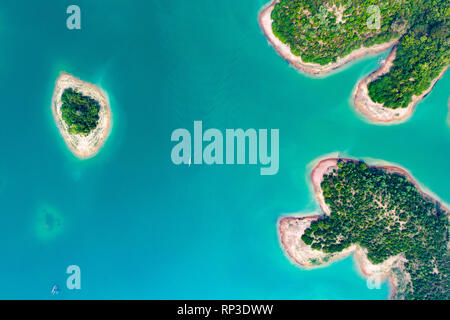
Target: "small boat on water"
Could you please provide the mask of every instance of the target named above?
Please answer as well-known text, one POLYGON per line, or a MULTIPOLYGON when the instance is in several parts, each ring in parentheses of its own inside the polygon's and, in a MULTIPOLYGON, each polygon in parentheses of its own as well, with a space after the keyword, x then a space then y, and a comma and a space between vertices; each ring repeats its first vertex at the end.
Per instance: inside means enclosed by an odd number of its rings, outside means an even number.
POLYGON ((59 288, 57 285, 54 285, 52 288, 52 292, 51 290, 52 295, 58 295, 60 293, 60 289, 59 288))

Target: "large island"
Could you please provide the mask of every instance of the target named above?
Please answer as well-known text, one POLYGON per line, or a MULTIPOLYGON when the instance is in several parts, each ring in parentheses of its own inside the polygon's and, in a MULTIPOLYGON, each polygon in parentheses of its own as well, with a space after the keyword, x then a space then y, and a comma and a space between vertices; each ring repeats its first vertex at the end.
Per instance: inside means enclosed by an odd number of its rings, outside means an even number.
POLYGON ((103 145, 109 133, 111 124, 111 113, 107 97, 105 93, 95 85, 85 82, 66 73, 62 73, 56 82, 52 102, 52 110, 55 121, 65 142, 74 155, 81 159, 90 158, 97 154, 100 149, 103 145))
POLYGON ((277 52, 295 67, 307 73, 317 75, 331 72, 364 55, 376 53, 391 49, 391 53, 378 70, 370 74, 357 85, 354 94, 354 105, 359 112, 372 121, 378 123, 396 123, 409 117, 412 113, 416 104, 429 92, 446 71, 450 62, 449 27, 449 19, 447 13, 450 9, 450 2, 442 0, 420 0, 390 1, 370 0, 360 1, 338 0, 321 0, 312 2, 305 0, 274 0, 263 9, 259 16, 259 22, 264 33, 277 52))
POLYGON ((278 226, 280 241, 285 252, 292 261, 301 267, 310 268, 326 265, 353 253, 363 275, 375 281, 381 281, 389 276, 392 289, 390 297, 394 299, 450 299, 450 272, 449 247, 449 211, 427 191, 423 190, 406 170, 390 165, 372 166, 363 162, 344 158, 327 158, 318 162, 312 171, 311 178, 316 198, 323 213, 300 217, 288 216, 279 219, 278 226))

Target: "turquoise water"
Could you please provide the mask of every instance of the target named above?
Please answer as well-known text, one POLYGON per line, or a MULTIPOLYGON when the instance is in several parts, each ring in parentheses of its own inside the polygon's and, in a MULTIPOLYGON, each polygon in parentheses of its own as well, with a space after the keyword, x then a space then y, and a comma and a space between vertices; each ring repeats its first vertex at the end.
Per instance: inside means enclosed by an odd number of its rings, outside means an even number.
POLYGON ((1 97, 0 137, 2 144, 0 163, 0 298, 80 299, 109 298, 140 299, 385 299, 390 289, 385 282, 379 290, 369 290, 350 257, 325 268, 305 272, 291 264, 280 249, 277 239, 276 220, 283 213, 315 210, 316 206, 307 185, 308 163, 326 153, 337 152, 350 156, 382 159, 400 164, 411 171, 416 178, 444 200, 450 203, 450 135, 447 123, 449 74, 439 81, 431 94, 421 103, 410 121, 396 126, 378 126, 367 123, 354 112, 350 103, 351 91, 358 80, 377 66, 377 56, 362 59, 341 72, 319 80, 299 74, 280 58, 268 44, 257 23, 258 11, 265 1, 216 0, 124 1, 76 1, 82 11, 82 31, 68 31, 65 26, 67 2, 61 1, 20 1, 0 3, 0 89, 1 97), (280 128, 280 170, 276 176, 260 176, 257 166, 175 166, 170 159, 172 130, 180 127, 192 130, 194 120, 202 120, 204 128, 280 128), (109 93, 114 121, 111 136, 97 157, 84 161, 77 160, 66 147, 53 121, 50 105, 55 80, 62 70, 99 85, 109 93), (66 267, 73 264, 81 267, 81 290, 66 290, 66 267), (54 284, 61 286, 61 294, 55 297, 49 292, 54 284))

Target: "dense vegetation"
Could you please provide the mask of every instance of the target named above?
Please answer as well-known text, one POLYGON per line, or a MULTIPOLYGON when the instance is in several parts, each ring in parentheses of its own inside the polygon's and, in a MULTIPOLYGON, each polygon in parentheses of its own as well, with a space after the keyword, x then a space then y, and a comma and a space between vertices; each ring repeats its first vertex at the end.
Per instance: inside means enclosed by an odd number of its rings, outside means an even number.
POLYGON ((79 134, 88 135, 91 131, 97 127, 99 116, 100 107, 97 101, 89 97, 84 96, 71 88, 67 88, 63 93, 61 98, 63 103, 61 107, 62 117, 66 124, 68 125, 70 134, 79 134))
POLYGON ((335 62, 338 57, 342 57, 363 46, 367 46, 388 41, 393 38, 399 37, 406 24, 401 5, 394 1, 388 5, 387 1, 371 0, 361 1, 357 4, 347 0, 318 0, 314 1, 308 0, 281 0, 275 7, 272 13, 273 22, 272 27, 273 33, 283 42, 289 44, 293 54, 300 56, 304 62, 310 62, 325 65, 331 62, 335 62), (370 5, 379 5, 380 11, 382 17, 380 30, 368 28, 367 22, 373 11, 368 9, 370 5))
POLYGON ((372 100, 390 108, 407 107, 413 95, 419 96, 423 92, 430 87, 431 83, 450 62, 449 27, 450 19, 450 1, 430 1, 416 0, 410 3, 410 11, 414 18, 411 26, 406 34, 400 39, 397 50, 397 54, 394 64, 389 73, 379 78, 368 85, 369 95, 372 100))
POLYGON ((409 103, 413 94, 418 95, 430 86, 431 82, 449 63, 449 30, 450 2, 445 0, 283 0, 279 1, 272 12, 272 28, 275 35, 283 42, 289 45, 293 54, 301 57, 303 61, 325 65, 342 57, 363 46, 367 47, 400 37, 397 54, 392 71, 369 85, 369 94, 372 100, 391 108, 406 107, 409 103), (374 28, 374 18, 379 11, 381 19, 379 28, 374 28))
POLYGON ((448 248, 449 215, 436 203, 424 197, 410 181, 400 174, 388 173, 382 169, 367 166, 364 162, 340 161, 337 168, 332 173, 325 175, 321 186, 325 202, 331 210, 331 214, 311 223, 302 236, 302 240, 314 249, 321 250, 328 253, 339 252, 353 244, 357 244, 367 249, 369 260, 376 264, 380 263, 392 256, 403 254, 408 261, 404 266, 404 272, 408 273, 411 279, 402 290, 398 292, 399 298, 412 299, 450 299, 449 287, 450 281, 450 265, 448 248))

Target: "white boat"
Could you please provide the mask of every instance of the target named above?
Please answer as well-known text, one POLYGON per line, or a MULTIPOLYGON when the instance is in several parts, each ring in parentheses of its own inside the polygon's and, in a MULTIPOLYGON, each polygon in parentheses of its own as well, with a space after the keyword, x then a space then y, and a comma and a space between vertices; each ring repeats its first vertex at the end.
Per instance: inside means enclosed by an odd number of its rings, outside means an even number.
POLYGON ((52 288, 52 292, 51 290, 52 295, 58 295, 60 292, 59 287, 56 285, 55 284, 52 288))

